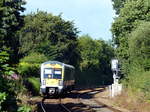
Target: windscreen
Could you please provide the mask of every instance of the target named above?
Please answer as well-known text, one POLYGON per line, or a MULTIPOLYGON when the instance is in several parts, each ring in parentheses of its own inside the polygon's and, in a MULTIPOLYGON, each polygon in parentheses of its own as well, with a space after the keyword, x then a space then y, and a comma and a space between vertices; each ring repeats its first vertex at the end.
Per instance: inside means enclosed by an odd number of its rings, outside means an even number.
POLYGON ((62 77, 62 69, 58 69, 50 68, 45 68, 44 73, 44 78, 55 79, 61 79, 62 77))

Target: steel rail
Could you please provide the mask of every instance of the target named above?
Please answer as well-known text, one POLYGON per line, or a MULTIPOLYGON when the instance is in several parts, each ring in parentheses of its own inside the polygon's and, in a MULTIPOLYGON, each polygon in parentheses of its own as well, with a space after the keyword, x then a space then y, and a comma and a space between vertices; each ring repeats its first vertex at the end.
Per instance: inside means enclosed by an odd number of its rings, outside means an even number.
MULTIPOLYGON (((103 103, 97 100, 96 97, 93 97, 93 99, 97 104, 109 109, 114 112, 121 112, 123 111, 113 108, 113 107, 103 103)), ((81 98, 79 98, 80 96, 88 93, 92 94, 94 91, 92 89, 91 91, 79 94, 78 97, 78 101, 84 104, 81 100, 81 98)), ((87 105, 91 110, 93 106, 87 105)), ((95 91, 97 91, 96 89, 95 91)), ((95 107, 97 107, 96 105, 95 107)))
POLYGON ((47 112, 46 111, 44 107, 44 102, 45 98, 44 97, 40 103, 41 107, 43 112, 47 112))
MULTIPOLYGON (((58 105, 62 108, 67 112, 73 112, 67 108, 64 104, 63 105, 60 97, 59 100, 58 105)), ((47 112, 49 111, 46 111, 45 107, 44 106, 44 102, 45 98, 44 97, 40 103, 41 108, 43 112, 47 112)))
POLYGON ((104 106, 104 107, 109 109, 113 111, 114 112, 121 112, 123 111, 113 108, 113 107, 103 103, 97 100, 96 99, 95 97, 94 100, 97 104, 104 106))
POLYGON ((62 105, 62 101, 60 97, 59 99, 59 104, 61 107, 62 108, 67 112, 73 112, 67 108, 63 103, 62 105))
POLYGON ((85 93, 81 93, 77 95, 78 102, 87 106, 87 108, 93 111, 94 111, 92 107, 83 103, 81 100, 80 96, 81 98, 81 94, 82 95, 86 94, 88 92, 83 92, 85 93))

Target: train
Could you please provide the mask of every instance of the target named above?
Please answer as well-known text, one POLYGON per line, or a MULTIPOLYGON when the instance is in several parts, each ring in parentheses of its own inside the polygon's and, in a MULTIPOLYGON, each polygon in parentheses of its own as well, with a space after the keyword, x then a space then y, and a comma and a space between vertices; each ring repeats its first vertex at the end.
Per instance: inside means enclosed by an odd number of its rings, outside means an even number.
POLYGON ((41 84, 40 89, 41 94, 46 95, 57 95, 62 93, 66 93, 68 91, 72 91, 74 89, 75 83, 75 67, 71 65, 67 64, 57 61, 48 61, 41 64, 41 75, 40 80, 41 84))

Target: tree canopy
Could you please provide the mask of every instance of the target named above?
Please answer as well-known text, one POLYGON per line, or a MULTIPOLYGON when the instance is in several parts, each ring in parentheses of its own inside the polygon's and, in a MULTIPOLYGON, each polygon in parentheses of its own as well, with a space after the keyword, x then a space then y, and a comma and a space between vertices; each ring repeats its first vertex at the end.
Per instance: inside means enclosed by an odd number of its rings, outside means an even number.
POLYGON ((21 27, 22 25, 23 27, 23 15, 21 15, 21 11, 22 12, 26 9, 22 6, 26 3, 22 0, 1 0, 0 3, 0 46, 1 50, 3 48, 11 49, 8 51, 13 53, 9 56, 11 56, 11 60, 14 60, 16 57, 17 52, 18 48, 18 36, 17 38, 16 33, 21 27))
POLYGON ((122 7, 123 9, 124 3, 126 0, 112 0, 113 4, 113 7, 116 12, 116 14, 119 14, 121 9, 122 7))
POLYGON ((139 25, 137 29, 130 34, 129 43, 129 48, 130 62, 133 66, 133 69, 137 67, 137 68, 144 69, 142 70, 146 71, 150 70, 150 22, 144 22, 143 24, 139 25))
POLYGON ((110 66, 110 61, 114 56, 114 52, 112 47, 107 43, 102 40, 96 40, 92 39, 89 35, 84 35, 80 37, 79 37, 78 41, 79 41, 78 49, 81 57, 80 62, 80 75, 78 75, 77 79, 80 78, 79 82, 80 81, 85 81, 85 84, 110 84, 112 81, 112 76, 110 66))
POLYGON ((123 8, 121 8, 119 15, 115 19, 114 23, 112 24, 112 28, 113 40, 114 42, 117 46, 117 54, 119 58, 120 58, 124 67, 123 69, 126 70, 123 72, 127 73, 128 72, 129 56, 129 50, 128 39, 130 38, 129 34, 133 31, 144 21, 150 21, 150 7, 149 0, 128 0, 130 1, 126 1, 123 8))
POLYGON ((61 16, 62 15, 57 16, 53 16, 52 14, 40 11, 39 12, 30 14, 25 17, 25 24, 23 28, 21 29, 20 34, 20 53, 24 56, 28 55, 31 52, 38 52, 43 54, 47 56, 49 60, 56 60, 71 64, 75 65, 74 64, 74 63, 77 58, 76 48, 77 46, 77 34, 78 32, 76 27, 75 29, 73 22, 63 20, 61 16))
POLYGON ((17 81, 15 81, 11 79, 11 74, 12 76, 16 68, 12 68, 12 64, 16 63, 18 59, 17 60, 18 54, 18 47, 19 43, 17 35, 17 31, 23 26, 23 22, 24 22, 23 18, 24 16, 20 13, 22 12, 26 9, 23 8, 23 5, 26 3, 22 0, 0 0, 0 111, 17 111, 17 106, 16 97, 18 90, 18 88, 17 81), (14 107, 16 108, 11 108, 14 107))

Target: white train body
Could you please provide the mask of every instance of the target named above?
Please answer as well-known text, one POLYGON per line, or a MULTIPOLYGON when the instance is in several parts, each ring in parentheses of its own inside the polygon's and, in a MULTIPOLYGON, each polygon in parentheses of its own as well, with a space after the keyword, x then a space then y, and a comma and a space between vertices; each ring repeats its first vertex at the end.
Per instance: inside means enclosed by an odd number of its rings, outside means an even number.
POLYGON ((56 61, 47 61, 49 62, 42 63, 41 68, 41 85, 40 89, 42 94, 46 94, 50 95, 59 94, 65 91, 69 91, 73 89, 75 82, 74 74, 75 68, 73 66, 66 64, 56 61))

